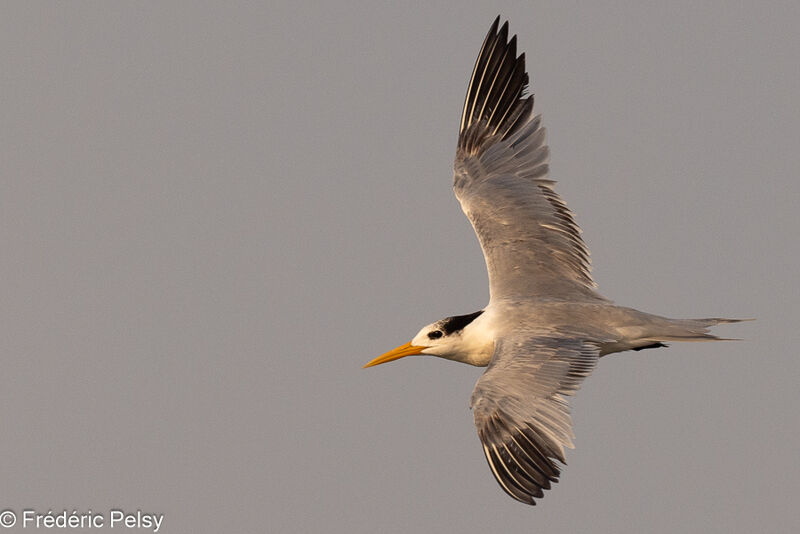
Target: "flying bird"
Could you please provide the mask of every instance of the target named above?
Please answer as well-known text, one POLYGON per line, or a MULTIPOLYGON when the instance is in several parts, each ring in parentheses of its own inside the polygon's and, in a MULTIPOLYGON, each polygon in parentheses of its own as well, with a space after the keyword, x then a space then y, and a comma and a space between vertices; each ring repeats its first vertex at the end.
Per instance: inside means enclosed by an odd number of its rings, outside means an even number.
POLYGON ((499 27, 500 17, 496 18, 486 36, 472 72, 461 117, 454 169, 453 190, 478 237, 489 273, 490 299, 486 308, 470 314, 447 317, 422 328, 410 341, 365 364, 369 367, 412 355, 430 355, 487 368, 475 386, 470 403, 479 437, 490 468, 501 488, 516 500, 532 505, 559 478, 565 447, 573 448, 570 411, 566 397, 574 394, 602 356, 616 352, 664 347, 666 342, 722 340, 708 332, 710 326, 739 320, 718 318, 672 319, 618 306, 600 294, 590 274, 589 254, 572 213, 554 189, 555 182, 548 178, 549 151, 540 115, 533 115, 534 96, 526 94, 528 82, 524 53, 518 56, 516 35, 508 39, 508 21, 499 27))

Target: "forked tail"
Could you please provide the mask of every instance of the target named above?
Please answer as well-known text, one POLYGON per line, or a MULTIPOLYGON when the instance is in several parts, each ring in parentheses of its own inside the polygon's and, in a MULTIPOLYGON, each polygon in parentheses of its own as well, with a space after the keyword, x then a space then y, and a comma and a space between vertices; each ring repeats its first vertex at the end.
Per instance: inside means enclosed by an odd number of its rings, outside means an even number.
POLYGON ((653 338, 658 341, 702 341, 723 340, 727 341, 740 340, 736 338, 723 338, 709 333, 709 329, 714 326, 720 324, 735 323, 755 320, 750 318, 746 319, 712 318, 703 318, 699 319, 666 319, 667 323, 660 325, 659 331, 653 338))
POLYGON ((710 333, 709 329, 715 325, 753 320, 751 319, 707 318, 691 319, 674 319, 650 314, 629 308, 616 308, 621 314, 616 316, 617 324, 616 330, 619 336, 615 341, 603 344, 601 348, 601 355, 630 350, 639 350, 666 346, 665 343, 679 341, 683 342, 694 341, 733 341, 738 339, 720 337, 710 333))

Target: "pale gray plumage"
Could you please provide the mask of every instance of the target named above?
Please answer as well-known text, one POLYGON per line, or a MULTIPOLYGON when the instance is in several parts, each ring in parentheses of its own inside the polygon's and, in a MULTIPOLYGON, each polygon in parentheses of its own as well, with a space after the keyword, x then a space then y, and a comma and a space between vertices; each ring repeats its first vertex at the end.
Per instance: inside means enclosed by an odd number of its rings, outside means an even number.
POLYGON ((570 211, 552 187, 555 182, 547 179, 549 154, 540 115, 528 121, 533 109, 533 96, 522 96, 528 81, 523 55, 516 57, 516 38, 506 43, 508 22, 497 32, 498 17, 487 35, 475 66, 462 116, 459 142, 454 168, 454 191, 477 234, 486 259, 492 299, 526 296, 569 298, 603 299, 593 290, 595 285, 590 275, 589 254, 570 211))
POLYGON ((557 337, 558 331, 547 337, 531 337, 522 332, 496 342, 494 355, 485 373, 478 381, 472 395, 471 405, 476 426, 488 461, 493 473, 505 491, 520 501, 533 503, 533 497, 543 497, 542 490, 550 488, 550 483, 557 481, 559 470, 553 459, 565 462, 563 446, 572 446, 571 418, 565 395, 571 395, 577 390, 581 382, 595 367, 599 354, 597 346, 580 339, 569 337, 557 337))
POLYGON ((734 319, 671 319, 617 306, 597 292, 590 273, 589 254, 572 214, 553 188, 554 182, 548 178, 549 153, 540 116, 533 116, 533 96, 525 96, 528 81, 524 55, 516 56, 516 35, 508 40, 508 22, 499 27, 499 16, 490 27, 473 69, 462 114, 454 170, 454 192, 478 237, 487 265, 490 287, 490 302, 482 312, 444 319, 423 328, 410 342, 367 363, 367 367, 414 354, 428 354, 488 368, 477 383, 470 400, 474 419, 487 461, 500 486, 515 499, 533 505, 560 475, 559 462, 565 463, 564 447, 572 447, 572 425, 566 396, 573 395, 604 354, 664 346, 663 341, 696 341, 720 339, 708 333, 708 328, 734 319))

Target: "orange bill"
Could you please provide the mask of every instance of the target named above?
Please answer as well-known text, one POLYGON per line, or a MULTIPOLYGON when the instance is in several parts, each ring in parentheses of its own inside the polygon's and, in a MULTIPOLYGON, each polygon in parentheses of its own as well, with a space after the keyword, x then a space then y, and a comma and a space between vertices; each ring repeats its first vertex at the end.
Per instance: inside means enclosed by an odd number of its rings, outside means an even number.
POLYGON ((419 354, 428 347, 422 346, 414 346, 409 342, 394 349, 374 359, 362 367, 365 368, 388 362, 407 356, 419 354))

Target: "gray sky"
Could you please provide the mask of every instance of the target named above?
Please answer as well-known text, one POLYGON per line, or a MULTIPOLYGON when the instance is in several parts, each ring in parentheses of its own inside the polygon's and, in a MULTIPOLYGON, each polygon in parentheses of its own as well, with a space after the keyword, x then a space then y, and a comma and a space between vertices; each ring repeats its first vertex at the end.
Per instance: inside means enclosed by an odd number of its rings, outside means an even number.
POLYGON ((563 2, 311 4, 5 2, 0 19, 0 274, 3 304, 0 308, 0 509, 107 511, 114 507, 166 514, 161 532, 545 532, 549 533, 796 532, 800 527, 798 303, 800 128, 800 8, 796 2, 567 3, 563 2), (451 168, 464 91, 485 31, 498 12, 507 17, 527 56, 537 108, 548 126, 552 176, 585 232, 600 290, 618 303, 674 317, 757 317, 759 321, 716 330, 744 342, 692 344, 604 358, 572 403, 577 439, 561 481, 534 509, 514 502, 499 489, 486 465, 468 407, 469 395, 482 370, 433 358, 412 358, 364 371, 361 364, 403 342, 432 320, 481 309, 489 296, 478 244, 451 191, 451 168))

